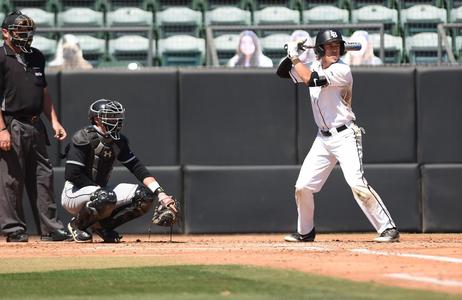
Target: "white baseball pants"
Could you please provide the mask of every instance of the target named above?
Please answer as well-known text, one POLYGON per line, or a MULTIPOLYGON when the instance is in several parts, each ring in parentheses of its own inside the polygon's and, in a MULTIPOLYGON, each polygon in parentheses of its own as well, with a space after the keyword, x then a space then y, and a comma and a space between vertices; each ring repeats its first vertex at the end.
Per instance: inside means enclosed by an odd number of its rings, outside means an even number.
POLYGON ((363 174, 362 161, 362 141, 361 129, 353 123, 344 130, 338 133, 334 129, 331 136, 324 136, 319 132, 314 142, 302 165, 295 187, 295 196, 298 213, 298 220, 297 229, 299 234, 307 234, 314 228, 314 199, 313 194, 320 191, 332 170, 338 161, 344 175, 345 179, 352 190, 354 198, 377 232, 380 233, 387 228, 396 227, 388 211, 380 197, 368 183, 363 174))

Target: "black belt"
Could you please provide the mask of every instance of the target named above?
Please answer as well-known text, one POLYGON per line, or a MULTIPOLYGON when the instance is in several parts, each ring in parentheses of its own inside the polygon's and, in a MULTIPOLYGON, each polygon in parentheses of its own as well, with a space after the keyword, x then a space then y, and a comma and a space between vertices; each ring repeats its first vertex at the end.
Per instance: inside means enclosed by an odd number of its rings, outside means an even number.
POLYGON ((20 122, 24 123, 33 124, 37 123, 40 119, 39 115, 29 116, 21 116, 9 115, 5 115, 6 119, 8 120, 7 123, 8 123, 13 119, 17 120, 20 122))
MULTIPOLYGON (((337 132, 340 132, 348 128, 346 125, 342 125, 336 128, 337 132)), ((320 131, 323 136, 330 136, 333 134, 329 131, 325 131, 321 130, 320 131)))

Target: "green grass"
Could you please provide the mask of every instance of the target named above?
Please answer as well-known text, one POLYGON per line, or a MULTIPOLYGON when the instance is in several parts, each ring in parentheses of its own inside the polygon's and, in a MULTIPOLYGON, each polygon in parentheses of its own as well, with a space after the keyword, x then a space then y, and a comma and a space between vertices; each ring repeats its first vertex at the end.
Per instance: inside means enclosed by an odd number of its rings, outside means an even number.
POLYGON ((172 300, 181 299, 280 299, 288 300, 299 299, 308 299, 312 300, 321 299, 379 299, 408 300, 417 299, 421 300, 438 299, 462 299, 458 296, 419 290, 414 290, 380 286, 376 284, 352 282, 311 275, 300 272, 238 266, 168 266, 156 267, 70 270, 60 271, 0 274, 0 299, 166 299, 172 300))

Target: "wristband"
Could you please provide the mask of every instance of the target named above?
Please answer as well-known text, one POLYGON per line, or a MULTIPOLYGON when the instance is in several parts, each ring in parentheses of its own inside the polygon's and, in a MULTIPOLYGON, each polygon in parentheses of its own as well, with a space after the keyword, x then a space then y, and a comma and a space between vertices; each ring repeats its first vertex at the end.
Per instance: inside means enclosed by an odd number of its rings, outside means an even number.
POLYGON ((148 188, 156 195, 157 195, 162 192, 164 192, 163 188, 161 187, 160 186, 158 182, 156 181, 153 182, 148 185, 148 188))
POLYGON ((3 131, 7 130, 7 127, 3 127, 5 128, 0 129, 0 132, 3 131))

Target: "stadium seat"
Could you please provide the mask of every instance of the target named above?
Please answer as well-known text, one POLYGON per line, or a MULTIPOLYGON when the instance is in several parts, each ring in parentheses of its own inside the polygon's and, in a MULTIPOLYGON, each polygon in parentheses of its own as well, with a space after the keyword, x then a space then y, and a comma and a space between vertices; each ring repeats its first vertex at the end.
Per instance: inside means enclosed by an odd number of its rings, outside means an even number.
POLYGON ((42 52, 46 59, 47 60, 49 60, 56 52, 57 45, 57 41, 56 40, 47 38, 42 36, 37 35, 33 37, 32 47, 39 49, 42 52))
MULTIPOLYGON (((254 25, 296 25, 300 24, 300 15, 299 11, 290 9, 286 7, 275 6, 271 6, 254 12, 254 25)), ((261 30, 259 35, 264 36, 276 33, 288 33, 293 30, 286 31, 288 30, 261 30)))
POLYGON ((131 1, 123 0, 109 0, 108 3, 109 8, 108 11, 114 11, 120 8, 133 7, 139 8, 143 10, 153 12, 157 10, 158 5, 156 0, 129 0, 131 1))
MULTIPOLYGON (((205 26, 216 25, 226 26, 241 25, 251 25, 251 12, 236 7, 224 6, 213 9, 213 10, 205 12, 205 26)), ((239 33, 241 30, 223 30, 217 31, 216 29, 213 33, 214 36, 218 36, 222 34, 228 34, 239 33)))
POLYGON ((349 23, 349 15, 348 10, 339 8, 334 6, 322 5, 321 6, 317 6, 311 9, 303 11, 303 23, 308 24, 345 24, 349 23))
MULTIPOLYGON (((5 14, 2 12, 0 12, 0 19, 3 21, 5 17, 5 14)), ((4 39, 0 39, 2 42, 3 40, 4 39)))
POLYGON ((153 16, 152 12, 143 10, 139 8, 135 7, 123 7, 107 13, 107 24, 109 27, 114 26, 114 27, 121 26, 121 27, 128 26, 152 26, 153 22, 153 16))
POLYGON ((274 6, 280 6, 285 7, 296 10, 300 10, 300 2, 296 0, 288 0, 290 1, 284 0, 256 0, 254 1, 255 5, 255 10, 260 10, 267 7, 274 6))
MULTIPOLYGON (((126 62, 128 63, 133 62, 145 66, 149 65, 148 59, 149 47, 149 40, 145 37, 137 35, 125 35, 117 38, 109 40, 109 54, 112 59, 117 62, 126 62)), ((155 58, 156 52, 155 42, 153 39, 152 44, 152 57, 155 58)))
POLYGON ((210 11, 205 12, 205 25, 251 25, 251 12, 235 7, 228 6, 219 7, 214 9, 210 11))
POLYGON ((160 56, 162 66, 200 66, 204 64, 205 52, 205 40, 201 38, 197 38, 189 35, 175 35, 158 41, 158 52, 160 56))
POLYGON ((251 3, 254 1, 248 0, 206 0, 205 3, 205 9, 208 10, 212 10, 216 8, 221 7, 227 6, 236 7, 244 10, 249 9, 253 7, 251 3))
MULTIPOLYGON (((101 11, 103 12, 108 11, 108 7, 109 7, 107 0, 58 0, 59 2, 59 7, 61 11, 64 11, 71 8, 89 8, 96 11, 101 11)), ((52 0, 55 1, 57 0, 52 0)))
MULTIPOLYGON (((405 38, 406 52, 410 63, 415 64, 419 64, 438 63, 438 34, 431 32, 423 32, 405 38)), ((447 61, 446 51, 442 48, 443 61, 447 61)), ((449 45, 452 45, 452 39, 448 36, 449 45)))
POLYGON ((384 28, 387 33, 398 35, 398 11, 395 9, 391 9, 384 6, 378 5, 368 5, 352 11, 352 23, 380 23, 384 24, 384 28))
POLYGON ((195 36, 198 38, 202 20, 202 15, 200 11, 196 11, 186 7, 170 7, 163 11, 156 13, 156 23, 160 31, 160 37, 165 38, 174 35, 181 35, 185 34, 195 36))
POLYGON ((38 8, 47 11, 51 12, 55 12, 58 10, 59 4, 59 0, 8 0, 10 1, 6 0, 5 1, 1 1, 5 6, 9 8, 8 11, 12 11, 13 9, 17 9, 21 10, 25 8, 38 8))
POLYGON ((429 5, 437 7, 442 7, 443 5, 444 0, 400 0, 402 1, 397 1, 397 2, 401 9, 406 9, 416 5, 429 5))
POLYGON ((358 9, 365 6, 374 5, 384 6, 390 8, 392 8, 394 5, 394 1, 392 0, 350 0, 351 5, 352 9, 358 9))
POLYGON ((460 62, 462 62, 462 36, 457 36, 455 39, 455 54, 457 55, 459 63, 460 62))
POLYGON ((339 8, 343 8, 346 2, 347 1, 341 0, 302 0, 302 10, 308 10, 315 7, 320 6, 334 6, 339 8))
POLYGON ((20 10, 22 11, 22 13, 32 18, 34 21, 37 27, 54 27, 55 25, 55 17, 54 13, 48 12, 42 9, 38 8, 24 8, 20 10))
POLYGON ((284 44, 288 41, 291 40, 291 36, 287 34, 274 34, 265 37, 261 39, 261 44, 263 53, 267 56, 272 59, 274 66, 278 66, 282 58, 286 56, 287 52, 284 48, 284 44))
MULTIPOLYGON (((384 57, 383 62, 387 64, 394 64, 402 62, 403 54, 403 41, 402 37, 398 36, 394 36, 389 34, 384 34, 384 57)), ((369 34, 370 39, 371 39, 373 44, 374 54, 378 57, 380 57, 380 34, 376 33, 374 34, 369 34)))
POLYGON ((416 33, 425 32, 437 32, 437 24, 442 23, 446 23, 447 19, 447 13, 446 9, 433 6, 424 4, 426 5, 416 5, 406 9, 401 9, 401 23, 404 29, 405 35, 412 35, 416 33))
MULTIPOLYGON (((450 12, 450 21, 453 23, 462 23, 462 6, 461 6, 457 8, 453 8, 450 12)), ((452 31, 455 36, 462 35, 462 28, 454 28, 452 31)))
POLYGON ((156 0, 158 10, 164 10, 171 7, 186 7, 190 8, 194 10, 204 10, 204 1, 200 0, 156 0))
POLYGON ((70 8, 63 12, 59 12, 57 18, 57 23, 59 27, 103 27, 103 13, 93 10, 89 8, 70 8))
POLYGON ((239 44, 239 34, 224 34, 214 38, 215 47, 220 65, 226 65, 230 58, 231 58, 236 54, 237 48, 239 44))

